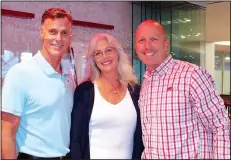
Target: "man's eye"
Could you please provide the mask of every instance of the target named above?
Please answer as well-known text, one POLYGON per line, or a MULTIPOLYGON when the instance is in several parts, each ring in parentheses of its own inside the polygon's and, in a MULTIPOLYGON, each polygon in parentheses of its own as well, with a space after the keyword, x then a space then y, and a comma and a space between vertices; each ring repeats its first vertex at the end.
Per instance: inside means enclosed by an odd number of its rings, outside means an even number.
POLYGON ((145 39, 140 39, 139 42, 143 42, 144 40, 145 39))
POLYGON ((57 32, 55 30, 51 30, 48 32, 52 35, 56 35, 57 32))
POLYGON ((151 38, 151 41, 155 41, 159 39, 156 38, 151 38))
POLYGON ((62 34, 63 35, 67 35, 67 31, 63 31, 62 34))

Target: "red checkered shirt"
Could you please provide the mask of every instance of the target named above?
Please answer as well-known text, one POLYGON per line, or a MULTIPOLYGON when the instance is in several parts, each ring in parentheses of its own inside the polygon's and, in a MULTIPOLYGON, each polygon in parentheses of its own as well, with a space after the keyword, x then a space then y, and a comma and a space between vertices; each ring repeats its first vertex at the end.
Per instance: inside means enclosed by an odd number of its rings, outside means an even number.
POLYGON ((142 159, 187 159, 191 158, 202 159, 211 159, 215 158, 222 159, 230 159, 230 122, 225 108, 224 103, 215 87, 214 81, 211 75, 203 68, 190 63, 173 59, 170 54, 161 65, 151 73, 147 71, 145 72, 139 102, 141 114, 143 137, 143 141, 145 148, 144 152, 142 154, 142 159))

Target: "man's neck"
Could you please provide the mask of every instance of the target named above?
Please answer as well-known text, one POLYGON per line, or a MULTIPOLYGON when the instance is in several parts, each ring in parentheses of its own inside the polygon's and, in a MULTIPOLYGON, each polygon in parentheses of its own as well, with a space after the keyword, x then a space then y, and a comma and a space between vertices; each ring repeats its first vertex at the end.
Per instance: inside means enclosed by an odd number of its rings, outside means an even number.
POLYGON ((147 69, 149 73, 150 73, 156 69, 159 65, 154 65, 152 66, 147 66, 147 69))
POLYGON ((41 50, 41 53, 42 55, 46 60, 54 69, 55 71, 61 74, 62 74, 61 63, 61 56, 60 58, 48 56, 50 55, 45 52, 47 51, 41 50))
POLYGON ((152 66, 147 66, 147 69, 149 73, 150 73, 155 70, 166 60, 169 55, 170 54, 166 53, 162 61, 160 62, 162 63, 151 65, 152 66))

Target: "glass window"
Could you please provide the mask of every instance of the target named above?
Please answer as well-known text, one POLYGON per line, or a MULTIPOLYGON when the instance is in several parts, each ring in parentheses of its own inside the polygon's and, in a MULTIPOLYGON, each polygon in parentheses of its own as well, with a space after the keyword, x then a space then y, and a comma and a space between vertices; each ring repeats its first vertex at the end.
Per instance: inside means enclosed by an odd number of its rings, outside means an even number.
POLYGON ((218 90, 221 94, 230 94, 230 52, 226 52, 216 51, 215 54, 215 78, 216 86, 218 90))
POLYGON ((224 53, 224 72, 223 77, 224 75, 223 80, 223 94, 230 94, 230 53, 231 52, 227 53, 228 52, 224 53))
POLYGON ((214 61, 215 65, 214 63, 215 67, 215 82, 217 90, 221 93, 222 93, 222 53, 220 52, 215 52, 215 63, 214 61))
MULTIPOLYGON (((172 54, 173 58, 190 62, 199 65, 204 65, 204 58, 205 53, 204 46, 205 44, 203 43, 205 38, 204 36, 205 18, 205 9, 199 9, 200 7, 196 8, 195 5, 191 6, 193 8, 190 8, 190 3, 186 2, 182 2, 182 5, 177 2, 161 2, 153 1, 151 2, 133 2, 133 46, 135 46, 134 40, 135 38, 135 31, 138 25, 143 21, 151 18, 159 22, 164 26, 166 30, 167 36, 170 41, 169 53, 172 54), (189 6, 184 10, 184 5, 189 6)), ((145 70, 145 65, 140 62, 139 61, 133 48, 133 63, 135 70, 136 75, 141 83, 143 79, 143 74, 145 70)))
MULTIPOLYGON (((141 83, 141 63, 135 51, 135 38, 133 38, 132 51, 133 49, 132 56, 132 62, 134 71, 138 81, 138 83, 141 83)), ((142 11, 141 13, 142 9, 141 11, 141 5, 140 5, 133 3, 132 7, 133 11, 133 37, 135 37, 135 33, 137 26, 141 23, 142 19, 141 15, 142 11)))

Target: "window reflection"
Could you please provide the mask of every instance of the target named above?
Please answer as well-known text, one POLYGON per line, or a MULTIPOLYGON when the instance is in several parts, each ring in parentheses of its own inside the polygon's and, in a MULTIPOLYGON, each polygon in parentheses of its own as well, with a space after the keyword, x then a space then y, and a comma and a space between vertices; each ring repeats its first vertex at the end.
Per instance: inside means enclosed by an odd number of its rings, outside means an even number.
POLYGON ((225 52, 224 55, 224 72, 223 76, 224 74, 223 81, 223 94, 230 94, 230 52, 225 52))
POLYGON ((3 52, 1 59, 2 57, 2 72, 1 77, 2 81, 4 80, 5 76, 9 70, 10 68, 18 63, 23 62, 25 62, 31 59, 33 55, 33 54, 29 52, 15 53, 11 52, 13 51, 8 50, 4 50, 4 54, 3 52))
MULTIPOLYGON (((170 40, 170 44, 169 53, 171 53, 174 59, 184 60, 198 65, 203 66, 205 62, 204 61, 205 50, 203 49, 205 44, 203 43, 205 39, 204 33, 205 21, 205 10, 199 7, 197 8, 190 6, 190 3, 186 2, 181 3, 185 5, 178 4, 178 2, 159 2, 155 1, 151 2, 137 2, 132 2, 133 16, 133 48, 134 48, 135 31, 138 25, 143 21, 150 18, 155 20, 161 23, 165 27, 168 39, 170 40)), ((142 83, 145 66, 139 61, 135 55, 135 50, 133 49, 133 65, 135 69, 135 74, 142 83)))
POLYGON ((223 94, 230 94, 230 52, 226 52, 216 51, 215 56, 215 63, 214 61, 215 69, 215 76, 216 86, 220 93, 223 94))
POLYGON ((19 58, 18 53, 13 53, 13 52, 8 50, 4 50, 4 53, 2 55, 2 76, 1 74, 2 80, 3 80, 6 74, 11 67, 16 64, 19 63, 19 58))

